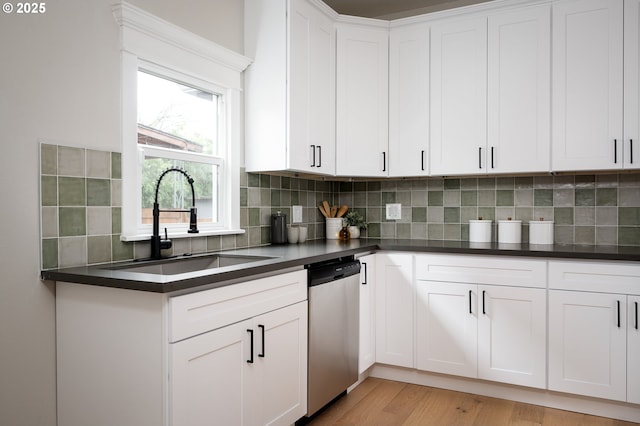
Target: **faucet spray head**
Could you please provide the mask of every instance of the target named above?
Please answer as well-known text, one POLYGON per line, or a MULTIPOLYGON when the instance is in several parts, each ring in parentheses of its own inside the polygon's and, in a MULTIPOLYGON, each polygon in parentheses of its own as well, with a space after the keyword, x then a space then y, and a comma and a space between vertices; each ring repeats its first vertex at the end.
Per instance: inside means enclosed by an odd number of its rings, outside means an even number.
POLYGON ((197 208, 195 207, 191 207, 190 210, 190 221, 188 233, 199 233, 199 231, 197 227, 197 208))

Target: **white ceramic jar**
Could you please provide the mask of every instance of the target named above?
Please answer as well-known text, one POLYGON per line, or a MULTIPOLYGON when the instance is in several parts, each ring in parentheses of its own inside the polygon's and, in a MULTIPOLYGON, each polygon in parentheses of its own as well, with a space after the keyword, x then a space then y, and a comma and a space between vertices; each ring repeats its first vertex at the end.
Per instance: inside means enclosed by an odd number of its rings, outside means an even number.
POLYGON ((536 221, 529 221, 529 244, 533 244, 550 245, 554 243, 554 221, 549 221, 540 220, 536 221))
POLYGON ((492 240, 492 226, 493 220, 487 220, 479 219, 477 220, 469 220, 469 241, 473 243, 490 243, 492 240))
POLYGON ((517 244, 521 244, 521 232, 522 220, 498 220, 498 243, 517 244))

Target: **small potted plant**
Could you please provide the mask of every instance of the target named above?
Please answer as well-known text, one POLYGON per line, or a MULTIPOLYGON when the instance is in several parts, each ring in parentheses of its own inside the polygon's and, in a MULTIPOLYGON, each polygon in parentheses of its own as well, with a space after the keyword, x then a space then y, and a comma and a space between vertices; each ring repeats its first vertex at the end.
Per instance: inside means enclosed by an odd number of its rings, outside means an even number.
POLYGON ((348 228, 351 238, 359 238, 360 234, 360 229, 367 229, 368 224, 365 220, 364 216, 357 211, 351 210, 346 214, 345 219, 345 224, 348 228))

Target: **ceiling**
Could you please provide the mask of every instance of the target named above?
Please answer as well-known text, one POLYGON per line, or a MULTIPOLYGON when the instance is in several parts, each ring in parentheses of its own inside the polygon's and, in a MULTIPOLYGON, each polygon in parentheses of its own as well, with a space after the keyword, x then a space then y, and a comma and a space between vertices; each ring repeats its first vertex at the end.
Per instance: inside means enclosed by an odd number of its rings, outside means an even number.
POLYGON ((388 19, 395 19, 443 10, 458 7, 484 2, 489 0, 322 0, 328 5, 337 12, 344 15, 349 15, 373 18, 388 19))

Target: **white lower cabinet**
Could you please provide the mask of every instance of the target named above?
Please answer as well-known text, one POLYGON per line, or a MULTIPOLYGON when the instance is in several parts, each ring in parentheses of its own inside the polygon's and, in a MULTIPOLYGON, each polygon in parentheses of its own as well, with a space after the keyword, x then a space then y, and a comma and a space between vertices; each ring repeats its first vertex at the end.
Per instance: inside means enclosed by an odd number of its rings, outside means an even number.
POLYGON ((359 365, 358 370, 360 375, 362 373, 374 364, 376 360, 375 331, 375 295, 376 273, 376 254, 372 254, 359 257, 361 264, 360 280, 359 303, 359 365))
POLYGON ((544 388, 546 384, 545 360, 546 356, 545 333, 546 302, 545 289, 478 285, 461 283, 417 281, 417 369, 540 388, 544 388))
POLYGON ((483 379, 532 387, 542 388, 546 387, 546 311, 545 266, 544 262, 462 256, 416 256, 416 290, 417 294, 416 313, 416 367, 421 370, 483 379), (540 288, 521 287, 523 282, 540 288), (513 286, 504 285, 512 279, 513 286), (493 282, 498 285, 476 284, 493 282), (447 281, 435 280, 447 277, 447 281))
POLYGON ((640 333, 638 321, 638 303, 640 299, 640 266, 622 262, 591 262, 577 261, 573 262, 549 261, 549 389, 589 396, 636 403, 640 403, 640 333))
POLYGON ((631 403, 640 404, 640 313, 640 296, 627 296, 628 306, 627 352, 627 401, 631 403))
POLYGON ((172 344, 170 349, 171 365, 171 390, 172 424, 193 426, 210 424, 213 419, 217 424, 242 425, 290 425, 306 413, 306 356, 307 307, 306 302, 302 302, 172 344))
POLYGON ((621 319, 625 317, 621 311, 626 311, 626 297, 614 294, 553 290, 549 291, 549 344, 550 348, 549 365, 549 388, 553 390, 624 401, 626 396, 626 327, 622 327, 621 319))
POLYGON ((67 426, 101 426, 124 425, 148 426, 237 425, 289 425, 305 415, 307 410, 307 273, 303 269, 177 296, 166 294, 60 282, 56 283, 56 346, 58 413, 57 424, 67 426))
POLYGON ((412 368, 414 364, 414 300, 413 255, 405 253, 389 253, 381 252, 376 255, 376 321, 375 328, 376 362, 380 363, 412 368))

